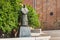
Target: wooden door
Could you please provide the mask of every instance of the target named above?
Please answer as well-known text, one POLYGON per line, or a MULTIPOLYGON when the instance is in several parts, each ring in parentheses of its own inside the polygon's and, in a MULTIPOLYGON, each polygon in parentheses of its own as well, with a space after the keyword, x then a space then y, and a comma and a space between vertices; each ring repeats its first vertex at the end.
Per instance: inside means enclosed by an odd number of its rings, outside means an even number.
POLYGON ((43 11, 42 16, 42 28, 45 30, 51 30, 56 29, 60 29, 60 23, 59 25, 60 21, 60 0, 43 0, 42 3, 42 9, 43 9, 42 13, 43 11))

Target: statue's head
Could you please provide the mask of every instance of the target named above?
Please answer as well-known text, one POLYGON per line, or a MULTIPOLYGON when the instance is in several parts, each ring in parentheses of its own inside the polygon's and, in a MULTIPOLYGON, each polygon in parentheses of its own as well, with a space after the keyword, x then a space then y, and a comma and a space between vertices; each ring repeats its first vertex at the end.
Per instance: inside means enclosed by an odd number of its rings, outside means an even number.
POLYGON ((23 8, 25 8, 25 5, 23 5, 23 8))
POLYGON ((28 13, 28 9, 24 4, 21 10, 23 14, 27 14, 28 13))

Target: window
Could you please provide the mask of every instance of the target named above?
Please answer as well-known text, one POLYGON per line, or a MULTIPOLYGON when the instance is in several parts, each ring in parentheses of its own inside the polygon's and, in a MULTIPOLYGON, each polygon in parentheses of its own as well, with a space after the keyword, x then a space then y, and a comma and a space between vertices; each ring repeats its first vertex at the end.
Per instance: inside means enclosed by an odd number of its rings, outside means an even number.
POLYGON ((33 6, 35 10, 36 8, 36 0, 33 0, 33 6))

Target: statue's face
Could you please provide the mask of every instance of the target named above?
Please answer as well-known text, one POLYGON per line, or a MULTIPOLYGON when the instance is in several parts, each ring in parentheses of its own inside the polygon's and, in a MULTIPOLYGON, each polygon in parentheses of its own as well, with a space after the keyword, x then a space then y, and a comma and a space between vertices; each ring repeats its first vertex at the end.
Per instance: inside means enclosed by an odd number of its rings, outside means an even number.
POLYGON ((28 9, 25 7, 26 8, 22 8, 21 10, 23 14, 27 14, 28 13, 28 9))
POLYGON ((23 8, 25 8, 25 5, 23 5, 23 8))

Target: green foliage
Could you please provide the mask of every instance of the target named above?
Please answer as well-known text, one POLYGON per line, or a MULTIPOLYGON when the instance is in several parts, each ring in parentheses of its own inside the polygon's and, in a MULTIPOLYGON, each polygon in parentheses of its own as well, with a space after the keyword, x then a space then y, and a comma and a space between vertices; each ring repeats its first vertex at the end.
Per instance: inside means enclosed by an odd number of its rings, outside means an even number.
POLYGON ((18 22, 18 11, 20 8, 19 2, 20 4, 21 2, 21 0, 0 0, 0 29, 2 29, 5 34, 6 32, 9 33, 13 28, 17 28, 18 22))
POLYGON ((38 15, 34 9, 30 6, 27 6, 28 10, 29 8, 28 18, 28 22, 31 27, 35 28, 39 28, 40 26, 39 22, 38 15))

